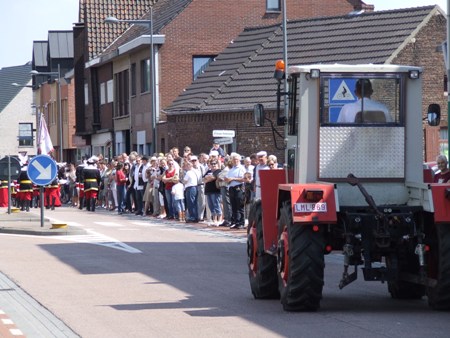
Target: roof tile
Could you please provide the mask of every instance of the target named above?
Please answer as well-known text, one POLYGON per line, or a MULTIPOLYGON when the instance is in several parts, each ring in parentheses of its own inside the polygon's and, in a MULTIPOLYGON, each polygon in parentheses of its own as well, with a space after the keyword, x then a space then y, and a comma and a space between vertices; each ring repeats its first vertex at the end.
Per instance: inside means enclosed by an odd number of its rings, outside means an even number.
MULTIPOLYGON (((288 46, 289 64, 338 63, 356 64, 361 63, 385 63, 430 15, 439 10, 437 5, 405 9, 374 12, 361 14, 288 21, 288 46)), ((166 110, 167 114, 176 113, 188 113, 194 111, 219 111, 234 109, 251 109, 255 103, 265 103, 269 109, 275 107, 276 81, 272 80, 275 61, 283 57, 283 36, 279 25, 270 26, 245 29, 166 110)))

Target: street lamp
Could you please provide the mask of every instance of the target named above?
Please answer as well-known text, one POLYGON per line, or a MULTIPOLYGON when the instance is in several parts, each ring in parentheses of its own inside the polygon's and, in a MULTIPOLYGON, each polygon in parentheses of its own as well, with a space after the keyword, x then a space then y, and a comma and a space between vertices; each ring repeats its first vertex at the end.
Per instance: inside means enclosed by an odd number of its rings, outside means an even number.
POLYGON ((33 76, 42 75, 58 76, 57 82, 58 80, 58 117, 59 121, 58 125, 59 131, 59 161, 62 162, 63 160, 63 139, 62 112, 62 106, 61 85, 61 75, 60 66, 58 63, 58 71, 56 72, 39 72, 35 70, 33 70, 29 73, 33 76))
POLYGON ((153 41, 153 9, 154 8, 150 7, 150 20, 120 20, 114 17, 107 17, 104 22, 109 24, 126 23, 150 27, 150 82, 151 98, 152 120, 152 137, 153 153, 157 152, 157 141, 156 120, 157 116, 156 109, 155 74, 154 46, 153 41))

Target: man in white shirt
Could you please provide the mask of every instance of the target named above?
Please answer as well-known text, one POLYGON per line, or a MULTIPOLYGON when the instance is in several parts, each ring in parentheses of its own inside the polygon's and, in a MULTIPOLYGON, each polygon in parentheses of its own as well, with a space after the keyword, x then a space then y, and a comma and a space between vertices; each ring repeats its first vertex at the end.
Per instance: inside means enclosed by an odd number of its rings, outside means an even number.
POLYGON ((260 162, 256 166, 254 170, 253 180, 255 185, 255 199, 261 199, 261 185, 259 171, 262 170, 269 170, 269 168, 267 164, 267 152, 265 151, 261 151, 257 153, 258 162, 260 162))
POLYGON ((355 89, 355 93, 358 98, 356 102, 346 104, 342 107, 337 120, 337 123, 354 123, 357 112, 368 111, 382 111, 385 116, 386 122, 393 122, 392 117, 389 112, 389 109, 383 104, 374 100, 370 99, 373 92, 372 85, 369 79, 360 79, 356 82, 355 89))
POLYGON ((197 189, 198 183, 198 176, 196 172, 193 168, 193 164, 189 161, 185 161, 184 164, 185 173, 183 179, 183 183, 185 187, 186 205, 187 210, 188 214, 186 218, 186 222, 190 222, 197 223, 199 220, 198 216, 197 197, 198 187, 197 189))
POLYGON ((230 156, 233 164, 233 166, 228 172, 225 178, 225 182, 227 182, 232 212, 232 216, 231 220, 232 224, 230 227, 232 229, 237 229, 245 227, 244 208, 244 186, 245 180, 244 176, 245 172, 245 168, 240 163, 241 158, 239 154, 233 152, 230 156))
POLYGON ((189 158, 193 166, 193 169, 198 177, 197 194, 197 199, 198 217, 199 221, 204 221, 204 216, 206 204, 204 185, 203 178, 208 169, 201 160, 203 159, 206 154, 202 154, 198 156, 193 155, 189 158))

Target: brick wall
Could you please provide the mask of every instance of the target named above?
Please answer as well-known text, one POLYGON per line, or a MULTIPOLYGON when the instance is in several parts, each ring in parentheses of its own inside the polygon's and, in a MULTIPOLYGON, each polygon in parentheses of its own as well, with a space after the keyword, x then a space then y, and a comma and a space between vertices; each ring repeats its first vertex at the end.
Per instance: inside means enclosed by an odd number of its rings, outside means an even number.
MULTIPOLYGON (((447 98, 444 94, 444 80, 446 71, 442 52, 440 46, 446 39, 446 18, 442 15, 436 14, 424 25, 415 38, 415 40, 410 41, 393 61, 394 64, 401 64, 414 65, 423 67, 422 79, 423 85, 423 92, 422 109, 425 119, 427 111, 429 103, 438 103, 441 107, 441 126, 447 126, 447 98)), ((434 161, 439 153, 439 131, 440 127, 431 127, 424 123, 424 136, 427 144, 423 150, 424 154, 424 161, 434 161)))
MULTIPOLYGON (((275 150, 273 137, 270 125, 266 122, 265 127, 254 127, 253 112, 234 112, 232 113, 212 113, 208 114, 174 115, 169 116, 167 123, 164 127, 167 131, 170 142, 168 149, 176 145, 181 149, 186 145, 190 146, 193 152, 197 154, 201 152, 208 152, 212 146, 213 138, 212 134, 214 129, 225 130, 234 130, 236 133, 236 146, 235 151, 244 157, 261 150, 266 150, 270 154, 275 154, 280 162, 284 161, 284 150, 275 150)), ((275 113, 270 113, 266 112, 266 116, 273 121, 276 121, 275 113)), ((279 146, 283 145, 283 140, 276 136, 276 141, 279 146)), ((278 131, 283 135, 283 128, 278 126, 278 131)))

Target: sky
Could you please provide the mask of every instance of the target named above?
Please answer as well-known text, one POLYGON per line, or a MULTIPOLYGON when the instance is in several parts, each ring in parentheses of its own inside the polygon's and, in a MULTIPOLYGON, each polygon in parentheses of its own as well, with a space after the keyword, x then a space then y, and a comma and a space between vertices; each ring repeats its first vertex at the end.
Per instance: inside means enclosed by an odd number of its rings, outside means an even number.
MULTIPOLYGON (((47 40, 49 30, 72 30, 73 24, 78 21, 78 10, 79 0, 0 0, 0 68, 14 66, 23 65, 32 59, 32 45, 34 40, 47 40)), ((447 0, 364 0, 365 3, 374 5, 376 10, 381 10, 433 5, 438 4, 445 12, 447 9, 447 0)))

